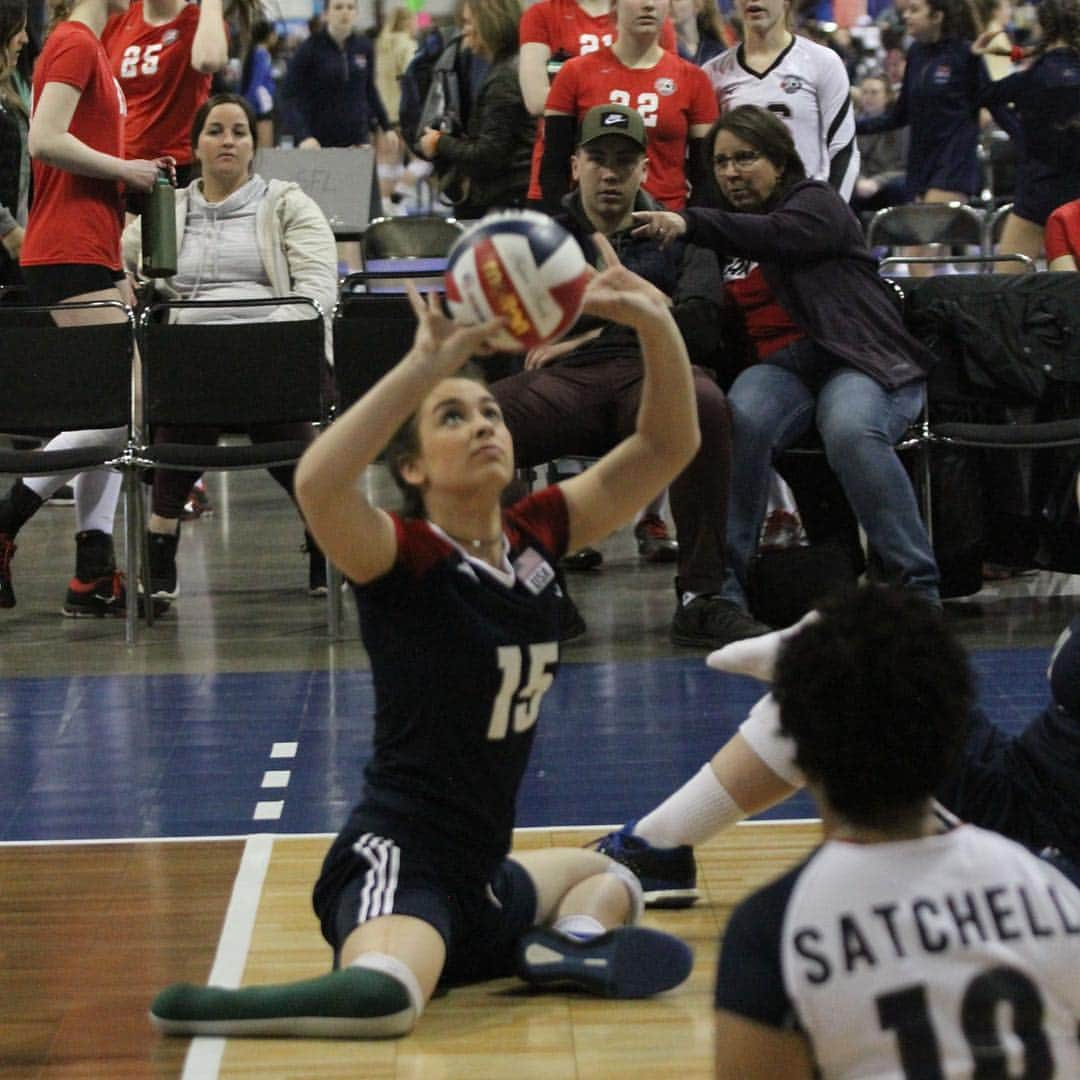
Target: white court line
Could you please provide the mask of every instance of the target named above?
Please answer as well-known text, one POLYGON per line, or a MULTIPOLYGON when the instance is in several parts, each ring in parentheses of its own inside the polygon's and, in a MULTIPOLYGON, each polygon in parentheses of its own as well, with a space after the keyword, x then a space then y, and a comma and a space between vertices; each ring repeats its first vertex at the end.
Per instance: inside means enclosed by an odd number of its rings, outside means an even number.
MULTIPOLYGON (((514 833, 569 832, 576 831, 585 831, 604 835, 608 832, 617 830, 621 828, 622 824, 598 825, 551 825, 526 827, 522 826, 515 826, 514 833)), ((815 817, 809 818, 781 818, 744 820, 737 823, 740 828, 747 827, 780 825, 797 825, 820 824, 822 819, 815 817)), ((276 834, 283 837, 292 834, 276 834)))
MULTIPOLYGON (((0 848, 78 846, 132 844, 173 844, 239 841, 247 841, 251 836, 250 832, 241 834, 126 837, 107 837, 68 839, 0 841, 0 848)), ((308 832, 306 833, 280 833, 274 834, 280 838, 297 839, 306 838, 315 839, 336 837, 336 832, 308 832)))
MULTIPOLYGON (((238 870, 208 983, 234 988, 239 986, 249 950, 258 908, 275 838, 266 834, 248 837, 238 870)), ((197 1037, 192 1040, 180 1080, 214 1080, 218 1075, 226 1043, 225 1037, 197 1037)))

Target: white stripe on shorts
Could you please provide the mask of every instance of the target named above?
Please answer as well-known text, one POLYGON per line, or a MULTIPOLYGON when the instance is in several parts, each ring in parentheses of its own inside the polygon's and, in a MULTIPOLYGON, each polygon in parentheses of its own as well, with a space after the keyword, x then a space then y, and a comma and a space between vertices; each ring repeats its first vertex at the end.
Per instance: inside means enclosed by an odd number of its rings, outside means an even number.
POLYGON ((399 873, 400 851, 392 840, 370 834, 364 834, 353 845, 354 852, 366 860, 369 868, 365 873, 357 917, 357 925, 378 916, 392 914, 399 873))

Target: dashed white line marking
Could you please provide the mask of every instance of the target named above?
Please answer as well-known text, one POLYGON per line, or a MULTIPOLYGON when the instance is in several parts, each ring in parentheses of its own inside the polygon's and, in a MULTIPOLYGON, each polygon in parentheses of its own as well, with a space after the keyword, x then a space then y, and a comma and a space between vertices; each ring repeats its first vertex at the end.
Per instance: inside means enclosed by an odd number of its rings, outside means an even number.
POLYGON ((291 776, 290 770, 269 770, 264 773, 261 786, 264 788, 284 788, 288 786, 291 776))
POLYGON ((256 803, 253 815, 253 820, 277 820, 281 817, 284 805, 284 800, 278 801, 260 801, 256 803))
POLYGON ((297 755, 298 742, 273 742, 270 758, 292 758, 297 755))

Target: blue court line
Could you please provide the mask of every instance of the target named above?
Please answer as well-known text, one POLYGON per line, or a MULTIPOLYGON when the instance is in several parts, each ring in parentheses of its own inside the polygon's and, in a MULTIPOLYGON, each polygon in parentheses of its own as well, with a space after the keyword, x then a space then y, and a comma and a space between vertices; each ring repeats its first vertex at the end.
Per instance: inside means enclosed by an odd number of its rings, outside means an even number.
MULTIPOLYGON (((323 833, 336 831, 359 793, 372 732, 372 683, 367 670, 190 675, 33 677, 0 679, 0 841, 245 835, 252 832, 323 833), (279 820, 252 820, 257 801, 284 799, 279 820), (290 769, 290 784, 281 790, 260 787, 265 770, 290 769), (282 761, 269 757, 273 742, 298 742, 297 757, 282 761)), ((754 680, 711 672, 698 658, 566 665, 545 700, 534 751, 519 800, 519 826, 548 827, 613 823, 639 816, 688 778, 730 737, 762 691, 754 680)), ((985 709, 1004 728, 1016 731, 1045 705, 1047 649, 984 649, 973 656, 985 709)), ((813 816, 810 798, 800 795, 764 816, 776 818, 813 816)))

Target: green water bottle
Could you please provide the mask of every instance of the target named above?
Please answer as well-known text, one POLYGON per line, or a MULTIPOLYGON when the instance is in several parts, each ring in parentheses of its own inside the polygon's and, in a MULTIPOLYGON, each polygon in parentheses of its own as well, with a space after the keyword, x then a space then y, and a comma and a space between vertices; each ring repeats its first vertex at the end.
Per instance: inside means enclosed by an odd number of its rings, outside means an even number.
POLYGON ((177 247, 175 209, 175 193, 169 174, 166 170, 160 170, 151 191, 146 197, 142 220, 142 275, 148 278, 172 277, 177 271, 177 247))

